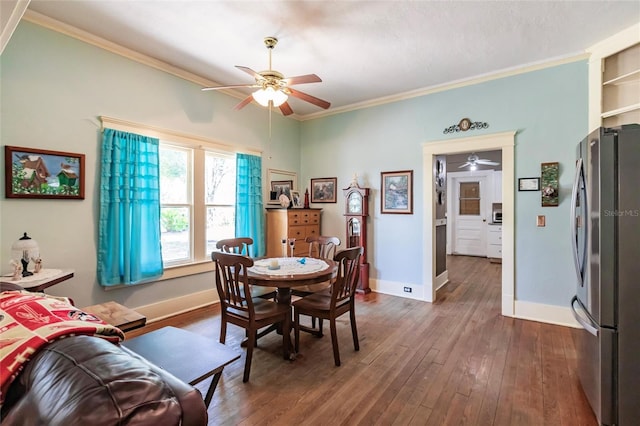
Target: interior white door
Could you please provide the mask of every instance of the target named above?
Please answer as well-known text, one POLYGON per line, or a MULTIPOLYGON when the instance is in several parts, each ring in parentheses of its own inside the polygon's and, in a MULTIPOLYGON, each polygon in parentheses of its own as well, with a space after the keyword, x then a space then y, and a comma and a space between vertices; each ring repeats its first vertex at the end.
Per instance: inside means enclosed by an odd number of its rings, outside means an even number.
POLYGON ((455 254, 477 256, 486 256, 486 243, 487 223, 486 219, 487 203, 491 195, 485 193, 487 189, 487 179, 483 176, 475 176, 471 177, 457 177, 453 179, 454 199, 452 212, 454 219, 452 246, 452 252, 455 254))

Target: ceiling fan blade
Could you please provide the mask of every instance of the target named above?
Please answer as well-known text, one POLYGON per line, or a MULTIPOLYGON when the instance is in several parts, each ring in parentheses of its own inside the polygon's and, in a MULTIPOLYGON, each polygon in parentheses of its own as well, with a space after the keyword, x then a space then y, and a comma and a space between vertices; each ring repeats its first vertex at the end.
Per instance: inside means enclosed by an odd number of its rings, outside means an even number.
POLYGON ((247 67, 241 66, 236 65, 236 69, 237 68, 242 71, 243 71, 248 74, 255 78, 257 80, 263 79, 265 77, 263 77, 259 74, 253 70, 247 67))
POLYGON ((468 162, 465 163, 458 167, 461 168, 462 168, 472 165, 472 163, 468 162))
POLYGON ((203 91, 217 90, 226 89, 238 88, 255 87, 259 87, 255 84, 240 84, 236 85, 231 85, 221 86, 207 87, 200 89, 203 91))
POLYGON ((500 163, 488 160, 482 159, 480 159, 476 161, 476 163, 485 165, 489 165, 496 166, 500 164, 500 163))
POLYGON ((280 110, 284 116, 287 116, 293 114, 293 111, 290 106, 287 102, 283 102, 279 107, 280 110))
POLYGON ((285 91, 295 97, 305 101, 311 103, 324 109, 328 109, 330 107, 330 103, 326 101, 300 91, 291 88, 287 88, 285 91))
POLYGON ((309 75, 304 75, 284 78, 286 79, 282 80, 288 85, 304 84, 309 83, 322 82, 321 78, 314 74, 307 74, 309 75))
POLYGON ((235 110, 239 110, 243 108, 247 105, 252 102, 254 96, 250 95, 248 96, 234 107, 235 110))

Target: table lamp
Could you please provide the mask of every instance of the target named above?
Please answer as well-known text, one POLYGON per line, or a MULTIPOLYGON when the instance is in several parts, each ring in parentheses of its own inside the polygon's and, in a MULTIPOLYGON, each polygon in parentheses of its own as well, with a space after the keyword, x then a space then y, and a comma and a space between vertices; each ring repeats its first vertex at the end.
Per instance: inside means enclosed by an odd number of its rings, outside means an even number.
POLYGON ((11 251, 12 249, 12 259, 19 260, 21 261, 23 270, 21 276, 26 277, 34 274, 26 269, 31 258, 39 258, 39 247, 36 241, 29 237, 26 232, 21 238, 12 244, 11 251))

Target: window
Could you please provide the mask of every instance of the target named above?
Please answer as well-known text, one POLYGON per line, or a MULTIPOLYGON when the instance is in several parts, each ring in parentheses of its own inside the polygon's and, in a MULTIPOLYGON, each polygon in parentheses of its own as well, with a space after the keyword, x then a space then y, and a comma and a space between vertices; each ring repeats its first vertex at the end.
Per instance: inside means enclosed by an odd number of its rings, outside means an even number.
POLYGON ((208 260, 218 240, 233 237, 235 232, 235 154, 210 151, 161 140, 160 149, 161 236, 164 267, 187 264, 208 260))
POLYGON ((252 149, 242 148, 197 136, 107 117, 101 115, 102 126, 117 130, 155 138, 159 140, 160 171, 161 235, 163 262, 163 274, 161 279, 168 279, 211 271, 211 254, 218 239, 234 237, 235 233, 236 201, 236 164, 239 151, 250 156, 260 156, 260 152, 252 149))
POLYGON ((459 215, 480 215, 480 182, 461 182, 459 185, 459 190, 460 194, 459 199, 459 215))

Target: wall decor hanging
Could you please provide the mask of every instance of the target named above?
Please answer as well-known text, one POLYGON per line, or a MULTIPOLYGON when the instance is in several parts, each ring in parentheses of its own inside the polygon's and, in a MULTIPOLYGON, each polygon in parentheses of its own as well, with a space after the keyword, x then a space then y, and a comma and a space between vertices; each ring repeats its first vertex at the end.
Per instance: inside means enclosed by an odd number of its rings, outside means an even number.
POLYGON ((337 180, 336 176, 331 178, 317 178, 311 179, 311 203, 337 203, 336 192, 337 180))
POLYGON ((539 191, 540 189, 540 178, 534 177, 530 178, 519 178, 518 181, 518 191, 539 191))
POLYGON ((404 214, 413 214, 413 170, 406 170, 408 171, 381 172, 381 213, 404 214))
POLYGON ((488 128, 489 124, 485 122, 481 122, 477 121, 473 122, 468 118, 462 118, 458 124, 455 124, 444 129, 443 133, 446 134, 456 132, 488 128))
POLYGON ((84 199, 85 187, 84 183, 85 165, 85 155, 72 153, 11 146, 5 146, 5 198, 37 198, 60 199, 84 199))
POLYGON ((559 205, 559 162, 541 163, 541 193, 542 207, 554 207, 559 205))

